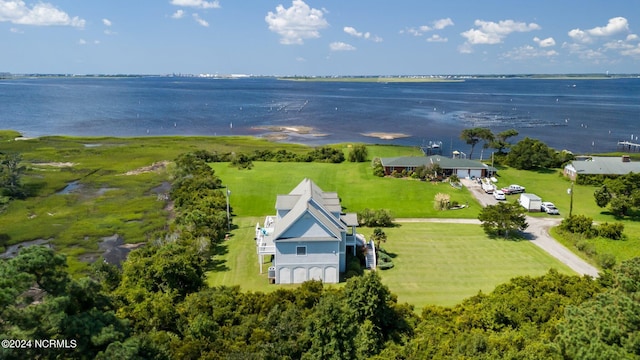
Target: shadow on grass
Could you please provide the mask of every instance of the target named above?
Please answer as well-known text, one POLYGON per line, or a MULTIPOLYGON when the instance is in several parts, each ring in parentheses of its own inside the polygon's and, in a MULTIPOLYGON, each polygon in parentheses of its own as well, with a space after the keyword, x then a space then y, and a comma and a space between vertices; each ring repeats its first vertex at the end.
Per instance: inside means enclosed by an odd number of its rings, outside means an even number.
POLYGON ((225 244, 217 244, 212 252, 212 256, 211 260, 209 264, 209 271, 219 272, 228 271, 231 269, 226 265, 226 260, 220 258, 228 253, 228 246, 225 244))
POLYGON ((539 174, 552 174, 557 172, 558 170, 559 169, 549 168, 537 168, 530 170, 539 174))
POLYGON ((510 233, 508 237, 506 237, 502 234, 494 233, 496 232, 488 233, 485 232, 489 239, 494 240, 510 241, 514 242, 535 240, 537 238, 534 233, 519 231, 515 231, 517 232, 510 233))

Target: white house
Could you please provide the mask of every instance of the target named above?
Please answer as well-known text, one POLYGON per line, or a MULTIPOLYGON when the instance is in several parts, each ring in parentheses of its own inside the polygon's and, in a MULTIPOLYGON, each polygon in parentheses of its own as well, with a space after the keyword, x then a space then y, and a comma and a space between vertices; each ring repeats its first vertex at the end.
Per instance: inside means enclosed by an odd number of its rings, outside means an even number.
POLYGON ((289 194, 276 196, 276 215, 267 216, 263 226, 256 225, 256 239, 261 273, 265 256, 273 256, 273 263, 269 270, 269 276, 278 284, 300 283, 312 279, 321 280, 326 283, 338 283, 340 273, 346 270, 346 254, 349 250, 355 255, 356 243, 364 246, 364 237, 356 234, 357 218, 355 213, 343 214, 338 194, 334 192, 324 192, 312 180, 304 178, 289 194))

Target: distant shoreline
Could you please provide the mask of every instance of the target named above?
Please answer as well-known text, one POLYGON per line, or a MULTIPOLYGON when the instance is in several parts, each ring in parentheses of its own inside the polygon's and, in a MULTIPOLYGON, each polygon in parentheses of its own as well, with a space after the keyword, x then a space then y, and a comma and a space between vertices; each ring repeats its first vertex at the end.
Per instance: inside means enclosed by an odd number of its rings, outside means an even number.
POLYGON ((94 79, 103 78, 127 78, 168 77, 181 78, 222 79, 245 79, 268 78, 290 81, 329 82, 378 82, 383 83, 458 82, 474 79, 517 79, 564 80, 571 79, 576 80, 619 79, 631 79, 640 78, 640 74, 601 74, 597 73, 587 74, 455 74, 423 75, 342 75, 338 76, 324 75, 303 75, 299 76, 277 75, 257 75, 233 74, 229 75, 207 74, 70 74, 26 73, 16 74, 5 72, 0 72, 0 80, 30 79, 45 78, 90 78, 94 79))

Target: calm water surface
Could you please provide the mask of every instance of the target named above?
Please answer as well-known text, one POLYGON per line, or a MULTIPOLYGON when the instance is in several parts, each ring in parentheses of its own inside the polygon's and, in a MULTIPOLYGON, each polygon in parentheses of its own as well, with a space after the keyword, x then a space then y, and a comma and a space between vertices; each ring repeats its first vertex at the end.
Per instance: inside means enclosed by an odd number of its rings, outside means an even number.
POLYGON ((240 135, 267 136, 271 131, 266 127, 312 127, 311 135, 290 133, 285 141, 306 143, 311 145, 353 141, 410 145, 424 145, 431 141, 442 141, 444 150, 470 150, 458 139, 461 129, 477 126, 488 127, 496 132, 515 127, 522 135, 541 139, 554 148, 582 152, 615 150, 617 141, 640 138, 640 79, 575 80, 479 79, 448 83, 355 83, 295 82, 264 78, 230 80, 164 77, 141 78, 61 78, 0 80, 0 128, 15 129, 27 136, 60 135, 106 136, 209 135, 240 135), (406 138, 384 140, 363 135, 371 132, 407 134, 406 138))

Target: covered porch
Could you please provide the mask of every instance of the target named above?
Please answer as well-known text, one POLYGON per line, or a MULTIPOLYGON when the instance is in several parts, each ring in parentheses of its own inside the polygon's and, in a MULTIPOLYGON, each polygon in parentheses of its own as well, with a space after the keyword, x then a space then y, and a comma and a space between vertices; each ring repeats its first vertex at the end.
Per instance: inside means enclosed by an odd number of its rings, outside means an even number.
POLYGON ((256 248, 258 256, 260 273, 263 274, 264 256, 274 256, 276 251, 275 246, 273 239, 274 226, 275 222, 275 216, 267 216, 262 227, 257 222, 255 232, 256 248))

